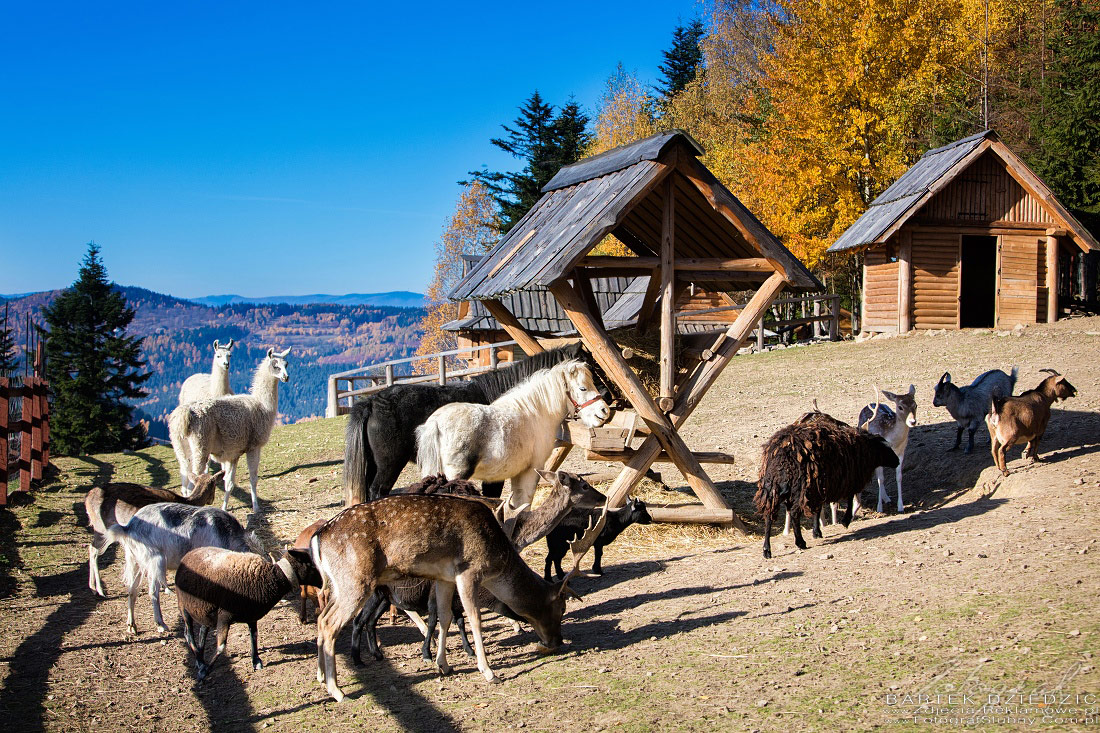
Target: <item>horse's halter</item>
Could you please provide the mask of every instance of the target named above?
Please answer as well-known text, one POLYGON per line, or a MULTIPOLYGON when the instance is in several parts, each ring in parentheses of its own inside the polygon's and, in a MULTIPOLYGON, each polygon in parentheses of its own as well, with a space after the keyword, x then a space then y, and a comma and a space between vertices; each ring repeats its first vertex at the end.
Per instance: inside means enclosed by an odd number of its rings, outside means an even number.
POLYGON ((571 394, 567 395, 574 408, 574 416, 579 416, 580 410, 595 403, 603 400, 603 396, 597 393, 596 396, 582 403, 577 403, 573 398, 571 394))

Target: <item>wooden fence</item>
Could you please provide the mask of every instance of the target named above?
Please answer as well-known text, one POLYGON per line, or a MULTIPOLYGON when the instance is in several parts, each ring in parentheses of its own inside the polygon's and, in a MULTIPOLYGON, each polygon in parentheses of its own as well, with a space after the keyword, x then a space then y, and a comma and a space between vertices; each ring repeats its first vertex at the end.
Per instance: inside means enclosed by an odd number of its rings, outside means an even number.
POLYGON ((410 357, 378 363, 330 375, 328 381, 326 408, 326 417, 333 417, 348 413, 355 398, 376 393, 394 384, 436 383, 444 386, 449 381, 454 381, 498 369, 501 363, 496 352, 501 347, 515 345, 515 340, 474 346, 423 356, 410 357), (488 366, 449 369, 447 365, 457 359, 473 359, 477 352, 489 349, 490 361, 488 366), (433 361, 435 368, 431 373, 397 375, 397 369, 410 368, 411 363, 433 361))
POLYGON ((32 481, 41 480, 50 460, 48 381, 38 377, 28 376, 23 378, 13 377, 0 377, 0 456, 4 461, 4 470, 0 472, 0 506, 7 503, 9 478, 17 471, 19 490, 30 491, 32 481))

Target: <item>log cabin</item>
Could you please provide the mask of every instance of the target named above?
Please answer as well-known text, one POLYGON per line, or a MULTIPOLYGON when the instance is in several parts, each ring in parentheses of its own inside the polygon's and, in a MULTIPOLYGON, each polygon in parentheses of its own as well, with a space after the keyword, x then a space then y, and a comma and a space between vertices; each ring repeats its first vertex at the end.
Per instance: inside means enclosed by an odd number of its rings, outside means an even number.
POLYGON ((1053 322, 1080 285, 1069 273, 1078 269, 1087 254, 1100 251, 1096 237, 1056 199, 1051 190, 990 129, 928 152, 873 202, 866 212, 831 245, 829 252, 864 251, 861 331, 895 333, 917 329, 1010 328, 1019 323, 1053 322))

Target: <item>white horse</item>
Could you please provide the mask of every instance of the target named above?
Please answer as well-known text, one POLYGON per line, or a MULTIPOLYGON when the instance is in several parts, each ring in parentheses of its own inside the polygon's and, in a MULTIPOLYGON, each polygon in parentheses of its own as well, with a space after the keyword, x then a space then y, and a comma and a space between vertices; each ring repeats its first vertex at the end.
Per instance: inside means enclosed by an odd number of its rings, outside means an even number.
POLYGON ((424 477, 443 472, 448 480, 477 478, 486 481, 511 480, 510 504, 515 507, 531 503, 539 479, 536 470, 543 467, 554 446, 558 427, 574 409, 585 425, 597 428, 610 418, 610 409, 595 386, 589 367, 581 361, 571 360, 537 372, 490 404, 452 403, 439 408, 416 431, 419 469, 424 477))

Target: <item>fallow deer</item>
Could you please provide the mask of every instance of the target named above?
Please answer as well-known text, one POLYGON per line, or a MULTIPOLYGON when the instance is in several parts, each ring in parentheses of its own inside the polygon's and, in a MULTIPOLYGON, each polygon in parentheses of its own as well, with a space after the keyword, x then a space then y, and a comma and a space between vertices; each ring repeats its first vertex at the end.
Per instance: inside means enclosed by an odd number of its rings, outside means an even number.
POLYGON ((550 653, 562 644, 561 623, 568 595, 579 596, 566 585, 577 572, 582 558, 598 536, 606 520, 606 513, 573 545, 574 567, 561 582, 549 583, 530 569, 485 504, 467 499, 435 495, 399 495, 349 507, 320 529, 311 540, 311 555, 323 579, 326 604, 318 619, 318 681, 325 684, 331 696, 339 702, 345 697, 337 684, 334 643, 339 631, 362 609, 378 585, 408 574, 435 580, 440 623, 436 664, 442 674, 449 674, 445 641, 452 618, 452 596, 457 587, 466 617, 470 620, 479 670, 489 682, 497 682, 484 653, 477 593, 480 584, 532 625, 541 642, 539 652, 550 653))

